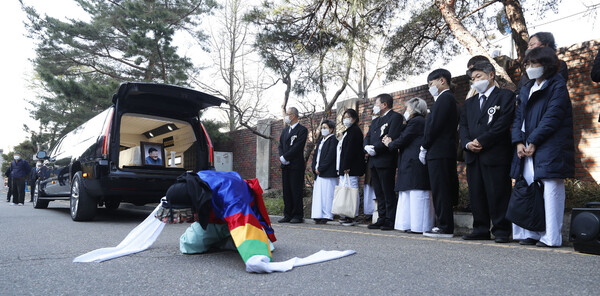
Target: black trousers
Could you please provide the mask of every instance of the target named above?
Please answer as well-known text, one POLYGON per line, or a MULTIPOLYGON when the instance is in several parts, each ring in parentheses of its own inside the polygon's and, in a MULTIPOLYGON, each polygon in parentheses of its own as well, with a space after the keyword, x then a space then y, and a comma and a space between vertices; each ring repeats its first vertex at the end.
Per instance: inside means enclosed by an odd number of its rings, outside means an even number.
POLYGON ((490 229, 490 219, 493 226, 491 230, 495 237, 508 237, 511 232, 511 223, 505 217, 511 193, 510 164, 491 166, 484 165, 477 157, 473 162, 467 165, 467 177, 471 207, 473 216, 473 232, 482 234, 489 233, 490 229))
POLYGON ((443 158, 439 159, 435 159, 427 160, 428 169, 432 194, 433 203, 437 222, 436 225, 442 232, 451 234, 454 232, 453 209, 453 204, 456 204, 458 197, 458 180, 456 160, 454 159, 443 158))
POLYGON ((36 186, 36 180, 30 180, 31 184, 30 185, 31 188, 30 193, 31 196, 30 201, 33 201, 34 194, 36 186))
POLYGON ((26 177, 21 177, 23 178, 13 178, 13 183, 11 187, 12 191, 13 199, 13 203, 17 204, 20 203, 24 203, 25 195, 25 183, 26 177))
POLYGON ((288 218, 297 218, 301 219, 304 217, 303 210, 303 196, 304 180, 305 170, 299 170, 286 168, 282 168, 282 175, 284 207, 284 216, 288 218))
POLYGON ((396 169, 392 167, 393 168, 371 168, 371 182, 376 196, 378 216, 378 222, 390 222, 393 224, 395 220, 397 200, 397 197, 394 191, 395 179, 395 173, 396 169))

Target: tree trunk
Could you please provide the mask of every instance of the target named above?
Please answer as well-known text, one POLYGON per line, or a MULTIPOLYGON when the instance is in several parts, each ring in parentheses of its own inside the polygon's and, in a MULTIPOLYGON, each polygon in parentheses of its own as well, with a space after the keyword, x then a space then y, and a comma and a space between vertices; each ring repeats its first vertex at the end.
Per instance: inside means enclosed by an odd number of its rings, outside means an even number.
POLYGON ((522 64, 528 45, 529 37, 527 28, 524 16, 522 7, 519 0, 500 0, 504 6, 505 12, 511 28, 511 32, 512 38, 515 43, 518 59, 519 63, 522 64))
POLYGON ((468 50, 471 55, 482 55, 488 58, 494 66, 501 85, 504 84, 510 88, 515 89, 516 87, 507 72, 489 55, 487 51, 471 33, 465 28, 456 15, 455 8, 456 0, 436 0, 435 2, 450 30, 457 40, 468 50))

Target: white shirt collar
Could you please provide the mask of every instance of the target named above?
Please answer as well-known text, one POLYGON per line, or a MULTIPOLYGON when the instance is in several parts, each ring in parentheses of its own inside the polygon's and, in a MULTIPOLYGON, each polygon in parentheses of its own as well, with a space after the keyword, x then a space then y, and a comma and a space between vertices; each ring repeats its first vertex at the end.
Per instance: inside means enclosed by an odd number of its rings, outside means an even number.
POLYGON ((387 112, 382 115, 382 117, 388 114, 391 110, 390 108, 387 112))
POLYGON ((450 90, 449 89, 448 87, 447 89, 445 89, 438 93, 438 94, 439 95, 434 97, 434 102, 438 100, 437 99, 440 95, 446 91, 450 90))
POLYGON ((295 123, 296 124, 290 125, 290 130, 292 130, 298 125, 299 121, 295 123))
POLYGON ((489 98, 491 94, 492 90, 493 91, 495 87, 495 85, 491 85, 493 86, 489 88, 485 93, 481 94, 479 94, 479 98, 481 98, 482 95, 485 95, 487 99, 488 98, 489 98))

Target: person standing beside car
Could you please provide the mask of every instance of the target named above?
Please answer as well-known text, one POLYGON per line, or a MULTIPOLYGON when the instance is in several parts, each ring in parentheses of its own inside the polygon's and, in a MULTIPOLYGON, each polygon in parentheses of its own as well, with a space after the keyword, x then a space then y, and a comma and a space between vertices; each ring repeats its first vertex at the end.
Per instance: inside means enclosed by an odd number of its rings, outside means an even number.
POLYGON ((285 121, 287 125, 282 131, 278 148, 279 152, 282 171, 283 199, 284 199, 284 217, 277 222, 281 223, 304 223, 303 202, 303 196, 304 178, 306 166, 303 153, 308 134, 308 130, 299 123, 299 113, 296 107, 289 107, 286 112, 285 121))
POLYGON ((36 167, 35 168, 31 170, 31 172, 29 180, 31 188, 30 192, 31 196, 30 202, 33 202, 33 199, 36 186, 36 182, 40 175, 42 164, 42 162, 38 160, 36 163, 36 167))
POLYGON ((22 160, 20 152, 15 152, 13 156, 14 160, 12 161, 10 166, 12 179, 12 185, 13 203, 10 205, 16 205, 23 206, 25 197, 25 183, 30 171, 30 167, 27 161, 22 160))

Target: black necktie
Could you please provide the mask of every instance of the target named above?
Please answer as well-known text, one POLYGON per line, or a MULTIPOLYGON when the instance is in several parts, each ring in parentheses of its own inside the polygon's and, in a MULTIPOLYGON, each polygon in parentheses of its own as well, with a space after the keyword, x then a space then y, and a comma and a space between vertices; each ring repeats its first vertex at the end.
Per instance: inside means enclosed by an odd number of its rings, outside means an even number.
POLYGON ((483 109, 483 105, 484 105, 487 98, 485 95, 481 95, 480 98, 480 110, 483 109))

